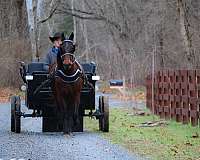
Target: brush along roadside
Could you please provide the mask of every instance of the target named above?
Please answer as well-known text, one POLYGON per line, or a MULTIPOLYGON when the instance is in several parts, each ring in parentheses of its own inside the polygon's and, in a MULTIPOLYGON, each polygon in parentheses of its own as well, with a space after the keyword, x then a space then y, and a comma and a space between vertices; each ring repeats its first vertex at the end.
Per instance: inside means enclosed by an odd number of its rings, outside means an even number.
POLYGON ((12 88, 6 87, 8 88, 0 88, 0 103, 9 103, 10 101, 10 97, 13 95, 20 95, 20 98, 21 96, 24 100, 24 92, 23 92, 16 88, 12 88))

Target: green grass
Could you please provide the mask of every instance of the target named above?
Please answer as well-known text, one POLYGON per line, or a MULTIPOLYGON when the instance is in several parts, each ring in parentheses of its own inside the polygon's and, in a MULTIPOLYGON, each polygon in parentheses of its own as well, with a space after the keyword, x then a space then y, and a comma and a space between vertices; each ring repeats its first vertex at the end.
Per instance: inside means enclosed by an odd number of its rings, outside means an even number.
MULTIPOLYGON (((184 125, 177 123, 173 121, 168 121, 168 125, 164 126, 143 128, 136 127, 136 125, 147 121, 158 120, 159 118, 155 116, 149 115, 151 116, 138 116, 130 115, 131 111, 127 109, 110 109, 110 133, 99 133, 102 135, 113 143, 122 145, 126 148, 131 152, 139 154, 146 157, 150 157, 151 159, 168 160, 178 159, 179 160, 195 160, 200 158, 200 137, 196 138, 192 138, 193 134, 197 134, 200 136, 200 127, 193 127, 189 125, 184 125)), ((85 125, 87 129, 94 132, 98 132, 98 122, 87 118, 85 120, 85 125)))

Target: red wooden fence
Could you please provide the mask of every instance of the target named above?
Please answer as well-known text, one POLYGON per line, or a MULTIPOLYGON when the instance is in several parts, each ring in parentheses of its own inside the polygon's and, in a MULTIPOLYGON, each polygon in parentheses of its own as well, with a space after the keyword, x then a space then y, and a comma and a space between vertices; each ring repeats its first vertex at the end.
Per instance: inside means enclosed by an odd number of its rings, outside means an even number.
POLYGON ((160 116, 161 118, 172 119, 176 120, 177 122, 181 122, 184 124, 190 123, 194 126, 198 125, 200 117, 200 70, 162 70, 155 73, 153 86, 152 88, 152 77, 148 76, 146 80, 147 93, 146 95, 147 99, 146 103, 148 108, 155 114, 160 116), (153 87, 153 92, 152 90, 153 87))

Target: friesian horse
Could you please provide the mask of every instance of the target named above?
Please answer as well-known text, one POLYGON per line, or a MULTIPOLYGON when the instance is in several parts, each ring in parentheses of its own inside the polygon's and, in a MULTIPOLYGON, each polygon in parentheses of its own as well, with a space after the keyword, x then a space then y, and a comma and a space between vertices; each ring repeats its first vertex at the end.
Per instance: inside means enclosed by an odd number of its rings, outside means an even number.
POLYGON ((75 46, 73 42, 74 34, 73 36, 73 32, 68 39, 64 40, 60 48, 60 50, 57 56, 57 65, 55 69, 53 85, 53 91, 55 98, 57 106, 57 112, 59 116, 59 126, 58 124, 59 129, 63 131, 66 134, 71 134, 73 131, 73 126, 80 122, 78 120, 79 112, 80 98, 81 90, 83 86, 84 82, 84 77, 83 70, 81 66, 76 60, 74 54, 75 50, 75 46))

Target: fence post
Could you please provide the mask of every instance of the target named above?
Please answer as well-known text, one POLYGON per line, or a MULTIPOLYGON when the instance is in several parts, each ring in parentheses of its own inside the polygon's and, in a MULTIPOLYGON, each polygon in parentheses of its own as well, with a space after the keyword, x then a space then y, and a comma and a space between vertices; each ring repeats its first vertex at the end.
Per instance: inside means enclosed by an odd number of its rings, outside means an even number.
POLYGON ((176 120, 177 122, 181 122, 182 120, 181 111, 182 113, 181 106, 181 79, 180 72, 181 71, 177 70, 175 72, 175 94, 174 98, 175 104, 175 108, 176 120))
POLYGON ((170 85, 169 80, 169 72, 168 70, 164 70, 163 73, 163 110, 164 114, 163 112, 165 118, 168 119, 170 119, 170 103, 169 90, 170 92, 169 85, 170 85))
POLYGON ((196 70, 196 74, 197 86, 197 116, 199 124, 200 126, 200 70, 196 70))
POLYGON ((146 104, 147 108, 149 108, 152 112, 152 103, 151 98, 152 100, 151 90, 152 81, 151 83, 151 77, 149 74, 146 79, 146 104))
POLYGON ((175 72, 172 70, 170 70, 169 72, 169 76, 170 86, 169 84, 170 90, 170 115, 171 119, 175 119, 175 102, 174 98, 175 94, 175 72))
POLYGON ((164 71, 159 71, 159 78, 160 76, 159 81, 159 85, 158 83, 159 91, 159 102, 158 109, 158 113, 161 118, 164 118, 164 98, 163 100, 164 92, 164 85, 163 87, 164 83, 164 71))
POLYGON ((158 71, 157 74, 157 93, 158 91, 157 98, 157 102, 155 108, 155 113, 153 114, 159 115, 159 108, 161 104, 162 96, 160 94, 162 91, 162 86, 160 82, 161 82, 162 76, 161 71, 158 71))
POLYGON ((188 70, 189 80, 189 100, 190 112, 191 124, 194 126, 198 125, 198 121, 197 108, 197 90, 196 75, 196 71, 194 70, 190 70, 189 72, 188 70))
POLYGON ((183 124, 185 124, 189 123, 190 119, 189 121, 189 105, 188 90, 188 71, 186 70, 182 70, 180 71, 181 77, 181 100, 182 116, 182 120, 183 124))

